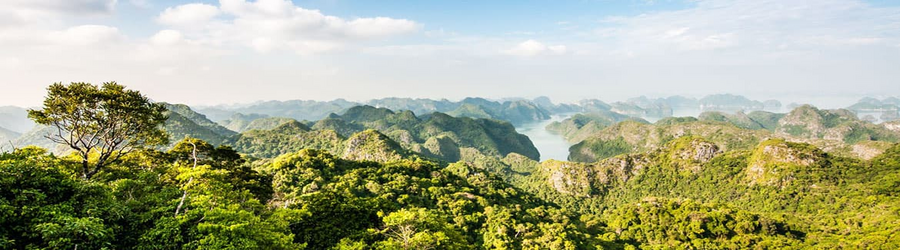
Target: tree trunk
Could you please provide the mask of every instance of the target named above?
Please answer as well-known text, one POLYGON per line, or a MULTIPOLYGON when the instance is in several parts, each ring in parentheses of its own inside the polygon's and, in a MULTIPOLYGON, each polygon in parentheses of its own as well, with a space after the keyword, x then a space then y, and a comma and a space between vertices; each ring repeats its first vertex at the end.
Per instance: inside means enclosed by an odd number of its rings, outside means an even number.
POLYGON ((92 177, 93 174, 90 173, 90 168, 88 159, 86 155, 82 155, 82 175, 83 179, 88 180, 92 177))
MULTIPOLYGON (((182 207, 187 196, 187 190, 183 190, 183 194, 177 207, 176 206, 175 216, 177 217, 182 207)), ((198 160, 197 157, 197 148, 195 144, 196 143, 190 142, 193 147, 192 153, 193 163, 192 170, 196 168, 198 160)), ((184 186, 190 185, 194 177, 190 177, 188 182, 184 186)))

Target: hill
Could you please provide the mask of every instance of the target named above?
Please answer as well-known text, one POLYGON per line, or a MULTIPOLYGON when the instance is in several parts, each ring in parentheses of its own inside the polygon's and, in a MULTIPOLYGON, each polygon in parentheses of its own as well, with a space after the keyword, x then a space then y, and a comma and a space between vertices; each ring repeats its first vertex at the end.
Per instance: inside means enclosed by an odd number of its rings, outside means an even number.
POLYGON ((11 150, 12 145, 7 145, 20 136, 20 134, 16 132, 0 127, 0 152, 11 150))
POLYGON ((268 115, 256 114, 251 114, 247 115, 239 113, 234 113, 229 119, 220 121, 217 123, 232 131, 241 132, 252 130, 265 130, 272 129, 282 124, 296 120, 290 118, 278 117, 269 117, 268 115))
MULTIPOLYGON (((669 235, 659 232, 672 223, 707 222, 718 221, 700 219, 717 213, 710 214, 702 209, 689 216, 664 219, 683 208, 685 203, 701 202, 690 206, 710 206, 702 203, 728 204, 715 210, 725 213, 751 211, 761 217, 740 223, 776 223, 775 230, 763 235, 780 235, 797 248, 811 247, 815 248, 883 246, 900 243, 895 235, 885 232, 899 229, 896 223, 900 215, 890 212, 900 204, 897 196, 885 192, 897 182, 890 180, 900 165, 891 165, 898 161, 900 145, 895 145, 870 161, 863 161, 831 155, 810 144, 788 142, 780 139, 764 140, 747 149, 724 152, 702 137, 682 137, 658 149, 638 154, 625 154, 591 163, 577 163, 550 161, 536 165, 536 170, 524 187, 553 202, 584 211, 612 210, 613 214, 626 217, 636 216, 635 220, 617 221, 606 221, 619 237, 644 240, 643 247, 650 247, 658 244, 672 246, 671 240, 701 248, 697 241, 689 242, 690 238, 715 232, 710 227, 693 234, 681 234, 669 235), (636 227, 645 231, 629 233, 623 232, 636 227), (840 232, 831 231, 841 227, 840 232)), ((725 242, 717 242, 712 245, 717 248, 730 244, 725 242)), ((721 230, 736 229, 722 225, 721 230)))
POLYGON ((724 150, 748 149, 770 134, 766 131, 742 129, 727 123, 696 121, 673 122, 669 120, 662 120, 654 124, 649 124, 627 121, 611 126, 574 145, 570 149, 569 161, 592 162, 621 154, 647 152, 661 147, 675 139, 684 136, 698 136, 711 141, 724 150))
POLYGON ((285 130, 284 126, 269 131, 259 130, 244 132, 231 140, 237 150, 259 157, 272 157, 285 152, 291 152, 306 147, 328 150, 337 155, 345 154, 344 147, 339 145, 348 137, 368 129, 374 129, 399 144, 402 148, 421 154, 453 162, 459 160, 460 150, 467 148, 472 148, 486 155, 501 157, 513 152, 537 159, 540 155, 527 137, 516 132, 514 127, 508 123, 489 119, 459 118, 440 113, 419 117, 410 111, 395 112, 385 108, 377 108, 370 106, 358 106, 349 109, 341 115, 331 114, 328 118, 312 123, 311 128, 296 121, 288 126, 294 129, 285 130))
POLYGON ((858 119, 852 112, 845 110, 821 110, 808 105, 798 107, 786 114, 781 114, 762 111, 754 111, 748 114, 741 112, 730 114, 719 112, 703 112, 698 119, 690 118, 669 118, 663 119, 654 124, 643 124, 626 121, 606 128, 603 123, 595 122, 595 126, 573 130, 574 125, 562 126, 562 124, 577 124, 578 120, 603 121, 599 118, 587 119, 582 116, 576 116, 560 123, 560 126, 550 126, 551 129, 561 128, 568 140, 582 140, 570 148, 570 161, 592 162, 619 154, 645 152, 662 146, 669 141, 675 138, 688 135, 697 135, 708 139, 725 150, 744 149, 757 142, 770 138, 784 138, 790 141, 814 144, 827 152, 843 156, 869 159, 877 155, 895 142, 900 142, 900 132, 888 128, 889 124, 876 124, 858 119))
POLYGON ((24 133, 34 128, 35 123, 27 117, 27 110, 23 108, 12 106, 0 106, 0 126, 14 132, 19 133, 24 133))
POLYGON ((198 138, 213 144, 219 145, 225 142, 227 138, 236 134, 236 132, 230 130, 206 118, 206 116, 196 112, 186 105, 182 104, 174 104, 162 103, 167 109, 166 115, 169 117, 164 125, 164 129, 169 135, 171 145, 176 142, 186 137, 198 138))
POLYGON ((581 141, 605 128, 620 122, 630 120, 642 123, 647 123, 645 120, 609 111, 604 111, 598 110, 590 112, 576 114, 562 121, 554 122, 548 125, 545 129, 551 132, 562 136, 571 143, 576 143, 581 141))

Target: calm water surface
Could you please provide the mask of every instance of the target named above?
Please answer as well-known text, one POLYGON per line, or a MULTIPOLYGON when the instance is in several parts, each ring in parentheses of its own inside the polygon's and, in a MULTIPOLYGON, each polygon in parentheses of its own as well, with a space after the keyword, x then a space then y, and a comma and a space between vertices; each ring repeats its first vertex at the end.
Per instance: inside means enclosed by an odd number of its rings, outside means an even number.
POLYGON ((516 127, 517 132, 528 136, 540 153, 540 160, 544 161, 549 159, 553 159, 565 161, 568 157, 568 150, 571 145, 562 136, 551 133, 545 129, 546 126, 555 121, 561 121, 569 117, 569 113, 564 115, 552 115, 550 120, 537 121, 529 123, 521 124, 516 127))

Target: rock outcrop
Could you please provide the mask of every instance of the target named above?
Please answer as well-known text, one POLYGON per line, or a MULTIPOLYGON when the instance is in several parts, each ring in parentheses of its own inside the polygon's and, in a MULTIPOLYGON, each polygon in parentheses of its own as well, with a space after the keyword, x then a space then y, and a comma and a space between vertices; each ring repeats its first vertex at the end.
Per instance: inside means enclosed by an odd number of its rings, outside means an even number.
POLYGON ((781 139, 771 139, 761 143, 751 154, 746 171, 746 175, 750 185, 765 185, 783 188, 791 184, 794 179, 794 173, 803 168, 812 167, 817 164, 821 164, 824 156, 824 152, 817 148, 808 144, 788 142, 781 139))
POLYGON ((680 170, 690 171, 694 173, 700 172, 702 165, 723 152, 716 144, 715 144, 699 137, 694 137, 686 136, 669 143, 667 148, 669 149, 667 156, 669 164, 670 165, 680 170))

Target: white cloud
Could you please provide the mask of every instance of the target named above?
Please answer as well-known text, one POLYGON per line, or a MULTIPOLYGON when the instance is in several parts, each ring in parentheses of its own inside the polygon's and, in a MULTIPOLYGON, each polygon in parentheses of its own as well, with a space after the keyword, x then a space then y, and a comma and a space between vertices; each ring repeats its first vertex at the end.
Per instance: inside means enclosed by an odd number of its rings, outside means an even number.
POLYGON ((4 4, 5 5, 25 11, 47 12, 68 13, 73 15, 78 14, 82 15, 87 14, 105 14, 113 11, 118 0, 13 0, 4 4))
POLYGON ((634 51, 638 54, 659 54, 673 51, 740 50, 744 51, 781 53, 786 50, 820 50, 822 46, 836 48, 847 45, 878 45, 890 40, 897 41, 900 37, 900 11, 894 7, 875 8, 859 0, 824 0, 813 3, 803 0, 697 0, 694 7, 682 10, 654 12, 633 16, 608 18, 604 20, 605 25, 596 30, 600 37, 617 41, 617 47, 634 51))
POLYGON ((567 48, 563 45, 546 45, 540 42, 533 40, 527 40, 517 45, 510 49, 501 51, 503 53, 509 55, 528 57, 542 55, 561 55, 566 53, 567 48))
POLYGON ((192 26, 204 24, 208 22, 221 13, 216 6, 198 3, 191 3, 193 4, 188 4, 167 8, 158 16, 157 21, 163 24, 174 26, 192 26))
POLYGON ((50 37, 54 42, 58 42, 64 44, 82 46, 116 42, 120 41, 123 37, 119 32, 117 28, 108 26, 98 25, 83 25, 72 27, 60 32, 53 32, 50 37))
POLYGON ((171 45, 179 43, 183 41, 183 37, 182 33, 176 30, 163 30, 158 32, 150 38, 150 42, 154 44, 161 45, 171 45))
POLYGON ((200 31, 192 32, 189 36, 220 43, 237 43, 254 49, 260 52, 287 50, 303 55, 311 54, 339 49, 348 45, 370 40, 381 39, 414 32, 420 29, 421 25, 411 20, 382 17, 367 17, 348 20, 340 17, 326 15, 317 10, 303 9, 286 0, 260 0, 253 2, 242 0, 220 0, 219 6, 196 4, 183 5, 168 9, 161 14, 158 20, 163 23, 177 28, 179 25, 190 24, 195 27, 204 27, 200 31), (212 21, 217 15, 222 15, 222 20, 212 21))
POLYGON ((0 27, 11 25, 30 25, 36 22, 41 22, 62 16, 90 16, 105 15, 113 13, 117 0, 8 0, 0 5, 0 27))

